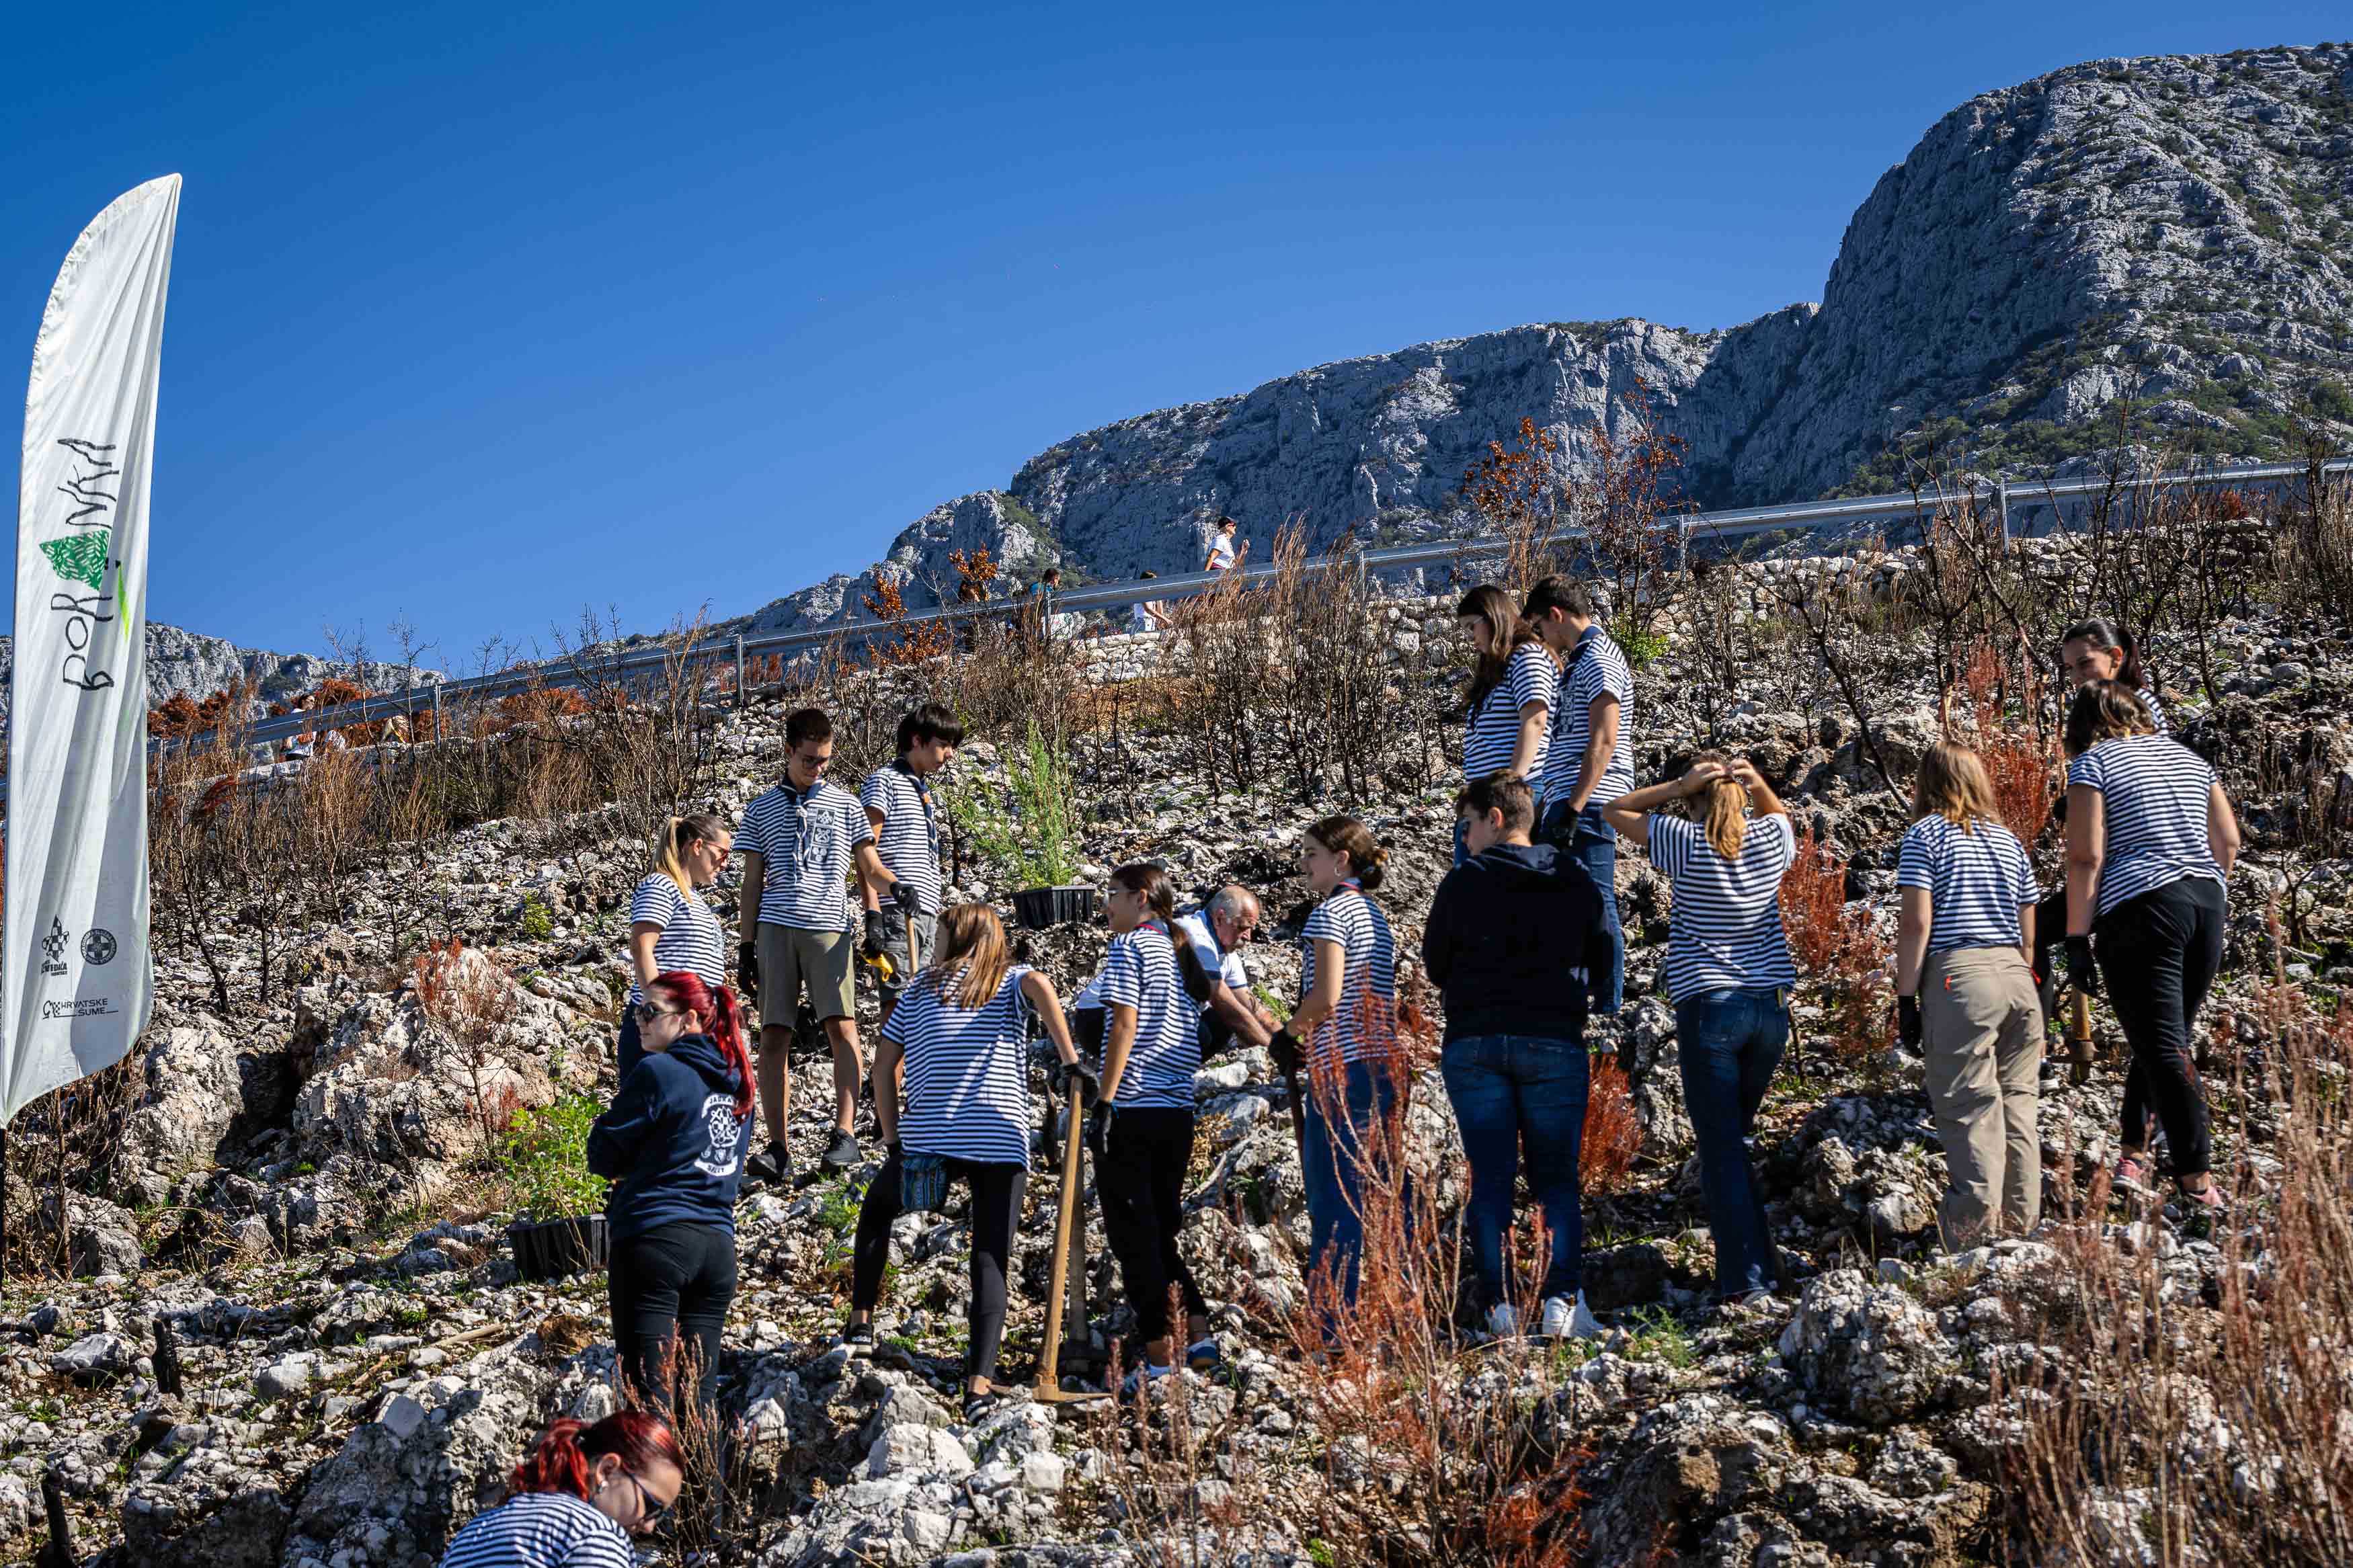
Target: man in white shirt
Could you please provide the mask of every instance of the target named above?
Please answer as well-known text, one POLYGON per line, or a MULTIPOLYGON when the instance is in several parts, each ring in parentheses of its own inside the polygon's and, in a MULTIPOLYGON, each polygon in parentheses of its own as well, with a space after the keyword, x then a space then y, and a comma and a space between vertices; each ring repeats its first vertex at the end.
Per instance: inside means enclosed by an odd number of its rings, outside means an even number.
POLYGON ((1205 1057, 1238 1039, 1244 1046, 1265 1046, 1280 1025, 1253 992, 1240 950, 1251 940, 1261 916, 1261 902, 1250 890, 1237 884, 1222 888, 1205 906, 1177 917, 1176 933, 1186 945, 1180 949, 1180 970, 1199 1004, 1201 1048, 1205 1057), (1198 978, 1194 973, 1195 964, 1181 961, 1187 949, 1198 963, 1198 978))

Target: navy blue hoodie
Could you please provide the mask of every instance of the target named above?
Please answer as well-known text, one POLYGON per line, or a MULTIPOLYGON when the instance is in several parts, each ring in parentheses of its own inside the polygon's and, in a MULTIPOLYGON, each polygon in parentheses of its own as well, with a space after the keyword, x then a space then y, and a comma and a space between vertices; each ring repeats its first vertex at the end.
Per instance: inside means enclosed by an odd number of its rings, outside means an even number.
POLYGON ((586 1141, 586 1162, 591 1172, 613 1180, 607 1210, 613 1240, 632 1238, 662 1225, 684 1221, 732 1229, 733 1208, 750 1139, 750 1119, 738 1120, 734 1104, 744 1079, 725 1062, 714 1040, 691 1033, 678 1039, 667 1052, 649 1052, 624 1080, 612 1106, 596 1120, 586 1141))
POLYGON ((1607 963, 1599 891, 1581 862, 1558 856, 1553 846, 1499 843, 1449 871, 1434 895, 1423 938, 1425 973, 1442 990, 1448 1041, 1476 1036, 1510 1035, 1579 1041, 1587 1022, 1589 977, 1596 961, 1607 963))

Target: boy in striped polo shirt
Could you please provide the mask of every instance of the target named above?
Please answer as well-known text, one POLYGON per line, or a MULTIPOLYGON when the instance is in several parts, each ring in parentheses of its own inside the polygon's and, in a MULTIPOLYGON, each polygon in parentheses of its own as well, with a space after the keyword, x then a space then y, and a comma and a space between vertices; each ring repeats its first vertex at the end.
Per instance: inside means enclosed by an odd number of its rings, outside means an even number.
POLYGON ((1523 614, 1564 665, 1546 754, 1538 838, 1585 865, 1603 900, 1601 934, 1610 956, 1592 975, 1593 1012, 1607 1016, 1618 1013, 1622 996, 1624 943, 1615 892, 1617 836, 1602 816, 1602 805, 1634 790, 1634 770, 1630 738, 1633 690, 1630 664, 1599 623, 1590 594, 1580 584, 1557 575, 1542 578, 1529 590, 1523 614))
POLYGON ((759 1093, 770 1142, 746 1163, 746 1180, 781 1184, 790 1179, 790 1157, 786 1139, 789 1090, 788 1059, 797 1005, 804 990, 832 1047, 836 1128, 823 1163, 845 1171, 861 1158, 852 1130, 862 1070, 860 1045, 854 1016, 853 931, 847 882, 855 874, 870 904, 886 889, 896 898, 897 879, 876 855, 873 831, 857 798, 824 779, 833 751, 833 727, 823 710, 807 707, 789 714, 785 732, 789 756, 785 780, 749 804, 735 841, 744 859, 743 908, 758 910, 756 933, 739 952, 739 973, 755 976, 760 1014, 759 1093))
POLYGON ((902 992, 932 954, 944 884, 938 852, 939 837, 930 781, 952 761, 965 731, 950 709, 931 702, 906 713, 898 726, 896 760, 869 775, 859 794, 882 864, 897 880, 899 898, 886 902, 871 881, 866 882, 863 951, 869 959, 888 954, 894 969, 891 977, 880 983, 881 1017, 886 1024, 902 992))

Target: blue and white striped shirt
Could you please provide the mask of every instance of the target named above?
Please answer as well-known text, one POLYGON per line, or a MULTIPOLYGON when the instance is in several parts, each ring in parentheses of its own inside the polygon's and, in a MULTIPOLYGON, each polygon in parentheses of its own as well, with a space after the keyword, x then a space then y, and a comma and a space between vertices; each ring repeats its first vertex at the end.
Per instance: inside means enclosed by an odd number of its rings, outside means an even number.
MULTIPOLYGON (((1541 702, 1550 710, 1557 701, 1559 674, 1552 657, 1541 642, 1532 641, 1519 646, 1508 658, 1503 679, 1490 690, 1468 721, 1464 747, 1465 782, 1472 782, 1511 766, 1518 739, 1523 708, 1529 702, 1541 702)), ((1540 733, 1535 754, 1525 775, 1532 784, 1541 781, 1550 740, 1549 722, 1540 733)))
POLYGON ((1029 966, 1013 964, 990 999, 979 1008, 966 1008, 955 999, 965 971, 927 971, 904 991, 882 1028, 883 1037, 905 1050, 905 1103, 898 1129, 904 1150, 983 1163, 1029 1164, 1030 1111, 1027 1023, 1029 1010, 1019 985, 1029 966))
POLYGON ((884 819, 877 842, 878 857, 906 889, 919 897, 921 912, 936 914, 941 909, 943 880, 939 860, 937 826, 928 784, 912 771, 894 763, 870 773, 860 791, 860 804, 869 811, 881 814, 884 819))
POLYGON ((1150 922, 1112 939, 1099 985, 1103 1004, 1130 1005, 1137 1010, 1137 1030, 1115 1094, 1117 1104, 1127 1107, 1166 1106, 1191 1109, 1194 1103, 1193 1079, 1200 1065, 1196 1008, 1183 987, 1169 934, 1150 922))
MULTIPOLYGON (((642 879, 632 894, 629 915, 630 924, 649 923, 661 929, 653 948, 656 973, 691 971, 714 991, 726 983, 724 933, 716 913, 699 899, 688 899, 669 874, 657 872, 642 879)), ((642 1000, 642 987, 633 981, 628 1002, 632 1006, 642 1000)))
POLYGON ((1708 841, 1700 824, 1654 813, 1646 818, 1650 860, 1672 880, 1670 943, 1664 975, 1671 1001, 1718 991, 1785 987, 1796 984, 1778 902, 1778 885, 1797 853, 1790 818, 1779 814, 1750 816, 1738 858, 1726 861, 1708 841))
POLYGON ((2190 749, 2159 734, 2105 740, 2070 763, 2068 783, 2099 791, 2104 801, 2105 851, 2095 893, 2095 916, 2102 916, 2132 898, 2187 878, 2224 879, 2213 858, 2208 829, 2208 804, 2215 776, 2210 765, 2190 749))
POLYGON ((1900 845, 1896 886, 1927 890, 1932 907, 1928 953, 1978 947, 2016 947, 2022 942, 2020 909, 2036 902, 2041 896, 2028 853, 2008 826, 1988 820, 1974 820, 1967 831, 1940 814, 1922 817, 1907 830, 1900 845))
POLYGON ((847 888, 857 846, 873 841, 874 836, 861 804, 846 791, 822 779, 807 793, 782 784, 755 798, 746 809, 735 847, 763 856, 763 885, 759 921, 801 930, 849 931, 857 928, 847 888))
POLYGON ((521 1493, 501 1506, 475 1517, 450 1540, 438 1568, 634 1568, 635 1556, 628 1535, 616 1521, 582 1499, 562 1492, 521 1493))
POLYGON ((1344 886, 1316 906, 1302 930, 1301 999, 1313 993, 1317 980, 1317 942, 1338 942, 1344 955, 1339 1004, 1333 1017, 1318 1026, 1307 1046, 1318 1069, 1326 1072, 1360 1060, 1386 1060, 1395 1047, 1395 943, 1387 917, 1379 906, 1356 888, 1344 886))
POLYGON ((1591 705, 1605 693, 1616 697, 1619 707, 1616 743, 1587 805, 1608 802, 1633 790, 1634 779, 1632 747, 1633 683, 1630 666, 1616 643, 1596 623, 1584 633, 1562 679, 1558 703, 1554 710, 1542 795, 1547 807, 1574 796, 1592 729, 1591 705))

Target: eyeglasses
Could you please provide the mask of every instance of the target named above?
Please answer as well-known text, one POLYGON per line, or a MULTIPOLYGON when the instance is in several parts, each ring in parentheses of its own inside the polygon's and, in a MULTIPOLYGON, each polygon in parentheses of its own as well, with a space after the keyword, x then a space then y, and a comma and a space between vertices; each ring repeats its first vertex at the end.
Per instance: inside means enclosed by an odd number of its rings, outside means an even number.
POLYGON ((619 1474, 630 1482, 637 1491, 640 1500, 641 1523, 649 1526, 656 1526, 663 1522, 670 1515, 673 1504, 657 1500, 638 1476, 623 1469, 619 1474))

